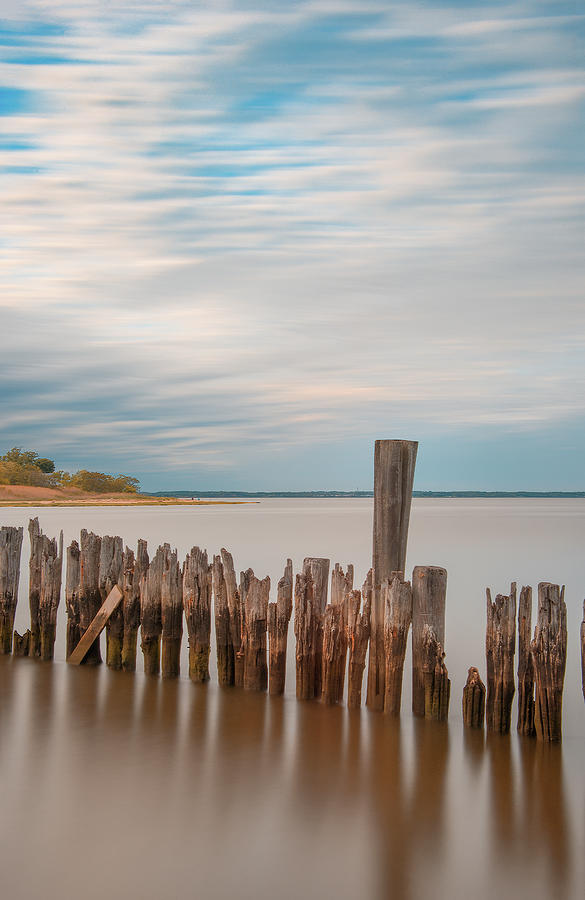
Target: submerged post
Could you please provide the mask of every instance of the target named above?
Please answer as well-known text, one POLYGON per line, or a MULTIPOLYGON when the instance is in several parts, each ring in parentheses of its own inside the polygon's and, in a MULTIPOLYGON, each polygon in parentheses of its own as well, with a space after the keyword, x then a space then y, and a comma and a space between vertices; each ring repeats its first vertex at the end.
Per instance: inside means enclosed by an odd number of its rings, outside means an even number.
POLYGON ((406 551, 414 475, 418 443, 413 441, 387 440, 377 440, 375 444, 374 461, 373 571, 373 594, 372 598, 370 650, 368 674, 367 705, 374 710, 382 710, 384 706, 385 690, 384 606, 381 590, 382 583, 391 577, 392 572, 405 572, 406 551))
POLYGON ((562 699, 566 661, 567 641, 566 606, 564 599, 564 586, 541 582, 538 586, 538 614, 535 632, 531 647, 535 679, 535 728, 537 739, 549 742, 561 741, 562 736, 562 699))
POLYGON ((444 652, 445 638, 445 617, 447 572, 443 567, 427 566, 416 566, 413 572, 412 591, 412 710, 415 716, 425 717, 425 682, 429 682, 430 666, 433 672, 444 652))
POLYGON ((0 530, 0 654, 11 654, 12 648, 14 622, 17 603, 20 572, 20 562, 23 534, 22 527, 3 526, 0 530))
POLYGON ((506 734, 510 731, 511 709, 515 691, 514 676, 514 662, 516 627, 516 583, 512 583, 509 596, 498 594, 492 603, 490 590, 486 589, 487 605, 486 650, 487 680, 486 722, 488 730, 506 734))

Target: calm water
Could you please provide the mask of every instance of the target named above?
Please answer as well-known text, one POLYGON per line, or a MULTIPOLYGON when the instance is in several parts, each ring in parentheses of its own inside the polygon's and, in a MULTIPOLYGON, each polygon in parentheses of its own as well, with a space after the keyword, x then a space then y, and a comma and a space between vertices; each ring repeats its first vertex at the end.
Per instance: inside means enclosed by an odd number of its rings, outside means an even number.
MULTIPOLYGON (((578 636, 585 580, 585 501, 438 501, 418 500, 413 506, 408 564, 443 564, 449 571, 445 657, 453 684, 449 725, 419 722, 411 719, 409 680, 406 676, 402 717, 398 724, 380 715, 295 702, 292 657, 284 699, 191 684, 186 677, 173 684, 105 670, 71 669, 64 663, 64 609, 54 665, 0 657, 0 849, 3 895, 10 898, 127 897, 156 898, 366 898, 582 898, 585 892, 585 706, 581 692, 578 636), (468 667, 476 664, 484 675, 485 585, 506 593, 512 579, 535 586, 539 580, 562 581, 567 587, 569 650, 565 691, 564 740, 562 747, 542 747, 532 741, 464 733, 459 702, 468 667)), ((43 528, 51 535, 63 526, 67 542, 83 527, 122 536, 129 544, 144 536, 152 549, 167 539, 183 554, 195 542, 213 551, 224 545, 233 552, 236 566, 278 579, 288 555, 298 568, 304 555, 320 555, 355 564, 357 582, 364 577, 370 558, 371 500, 267 501, 253 505, 198 508, 1 510, 1 524, 25 524, 37 511, 43 528)), ((27 628, 27 537, 17 627, 27 628)))

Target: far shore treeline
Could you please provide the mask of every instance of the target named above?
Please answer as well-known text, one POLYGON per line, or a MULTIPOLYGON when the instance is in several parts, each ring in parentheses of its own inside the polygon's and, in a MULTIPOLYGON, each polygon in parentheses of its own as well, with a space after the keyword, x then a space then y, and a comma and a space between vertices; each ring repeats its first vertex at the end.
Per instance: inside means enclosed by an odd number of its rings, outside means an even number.
POLYGON ((45 457, 41 457, 35 450, 25 450, 15 447, 0 457, 0 484, 37 486, 35 487, 72 487, 88 493, 137 493, 139 486, 139 479, 126 475, 113 475, 81 469, 74 473, 56 469, 54 461, 45 457))

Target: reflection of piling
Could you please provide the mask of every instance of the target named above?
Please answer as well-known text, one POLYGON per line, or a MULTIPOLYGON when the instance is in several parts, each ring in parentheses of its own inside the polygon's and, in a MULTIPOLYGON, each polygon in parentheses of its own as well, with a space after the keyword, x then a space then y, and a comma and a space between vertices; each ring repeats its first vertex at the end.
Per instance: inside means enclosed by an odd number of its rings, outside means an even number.
POLYGON ((445 616, 447 573, 444 568, 432 566, 416 566, 413 572, 412 585, 412 709, 415 716, 426 717, 425 698, 426 693, 429 705, 429 713, 433 706, 438 714, 437 702, 439 704, 442 718, 448 705, 446 674, 442 660, 444 656, 445 630, 445 616))
POLYGON ((507 735, 510 729, 511 709, 515 691, 514 676, 514 662, 516 627, 516 584, 512 583, 509 596, 498 594, 492 602, 490 590, 486 589, 487 605, 486 650, 487 680, 486 722, 488 730, 507 735))
POLYGON ((520 734, 527 736, 534 736, 534 675, 533 664, 530 646, 531 636, 532 596, 532 588, 525 586, 521 589, 518 607, 518 664, 517 668, 518 684, 518 716, 517 729, 520 734))
POLYGON ((17 603, 20 572, 20 559, 23 536, 23 528, 5 526, 0 529, 0 654, 11 654, 12 648, 14 622, 17 603))
POLYGON ((401 577, 401 573, 393 573, 391 579, 385 581, 380 589, 384 605, 385 687, 384 712, 395 717, 400 715, 404 663, 406 652, 408 635, 412 618, 412 590, 410 582, 404 582, 401 577))
POLYGON ((278 581, 277 594, 277 601, 269 603, 268 612, 269 668, 269 692, 272 696, 284 693, 286 672, 286 661, 289 624, 292 612, 293 578, 292 560, 288 558, 283 577, 278 581))
POLYGON ((538 615, 534 638, 531 647, 535 679, 535 711, 534 715, 536 736, 541 741, 560 741, 562 736, 562 698, 566 660, 567 640, 566 607, 564 600, 564 587, 548 583, 539 583, 538 588, 538 615))
POLYGON ((207 553, 194 546, 187 555, 183 569, 183 603, 188 634, 189 650, 189 675, 192 681, 205 684, 209 679, 212 586, 211 567, 208 563, 207 553))
POLYGON ((374 463, 373 573, 373 593, 371 615, 371 634, 368 676, 367 705, 374 710, 384 709, 385 689, 384 607, 381 591, 382 583, 391 576, 392 572, 404 572, 414 473, 418 443, 410 441, 377 440, 375 444, 374 463))
POLYGON ((483 728, 484 723, 485 703, 486 689, 481 679, 478 669, 472 666, 468 671, 468 676, 466 684, 463 690, 462 711, 464 725, 471 728, 483 728))

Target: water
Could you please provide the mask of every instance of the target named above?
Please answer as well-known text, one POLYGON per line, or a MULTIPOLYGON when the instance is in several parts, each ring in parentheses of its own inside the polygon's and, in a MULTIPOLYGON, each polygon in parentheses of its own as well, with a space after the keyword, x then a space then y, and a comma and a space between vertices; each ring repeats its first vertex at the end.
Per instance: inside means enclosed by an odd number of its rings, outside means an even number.
MULTIPOLYGON (((449 725, 412 720, 407 676, 400 723, 372 713, 295 702, 293 658, 289 660, 286 696, 278 698, 191 684, 186 676, 173 683, 99 669, 70 669, 64 662, 64 610, 53 664, 0 657, 0 859, 4 896, 12 898, 68 897, 214 898, 394 898, 582 898, 585 891, 585 774, 583 764, 585 709, 580 685, 579 632, 585 577, 585 502, 580 500, 417 500, 413 505, 408 564, 440 564, 449 569, 445 657, 453 684, 449 725), (512 579, 535 586, 540 579, 566 583, 569 636, 562 746, 542 747, 534 741, 465 732, 461 725, 460 698, 468 667, 476 664, 484 675, 485 585, 506 593, 512 579)), ((237 566, 277 580, 289 555, 298 569, 304 555, 321 555, 356 566, 356 582, 365 576, 371 551, 371 500, 272 500, 246 506, 101 509, 2 509, 2 524, 24 524, 35 513, 49 535, 63 527, 68 542, 83 528, 122 536, 131 543, 144 536, 152 549, 166 539, 184 553, 195 542, 213 551, 227 545, 237 566)), ((27 625, 26 586, 28 543, 26 536, 17 628, 27 625)))

